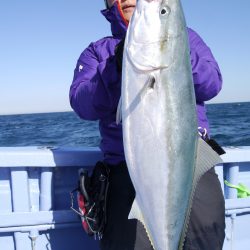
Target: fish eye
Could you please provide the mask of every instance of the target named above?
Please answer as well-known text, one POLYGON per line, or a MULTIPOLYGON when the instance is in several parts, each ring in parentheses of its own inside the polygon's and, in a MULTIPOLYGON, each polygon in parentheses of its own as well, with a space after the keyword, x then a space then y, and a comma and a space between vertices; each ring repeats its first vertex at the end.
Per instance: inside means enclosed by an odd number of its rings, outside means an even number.
POLYGON ((161 8, 160 11, 160 15, 163 16, 169 15, 170 11, 170 8, 167 6, 165 6, 161 8))

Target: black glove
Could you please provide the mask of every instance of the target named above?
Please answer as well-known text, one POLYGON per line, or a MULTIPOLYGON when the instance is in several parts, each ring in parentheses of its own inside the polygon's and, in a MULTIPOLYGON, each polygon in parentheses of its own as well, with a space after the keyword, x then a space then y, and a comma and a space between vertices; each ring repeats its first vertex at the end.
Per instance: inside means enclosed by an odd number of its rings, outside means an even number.
POLYGON ((217 154, 222 155, 226 153, 224 150, 215 140, 210 138, 206 138, 205 140, 206 142, 217 154))
POLYGON ((118 72, 121 72, 122 70, 123 53, 124 47, 125 37, 124 39, 123 39, 116 45, 115 52, 115 56, 117 68, 118 72))

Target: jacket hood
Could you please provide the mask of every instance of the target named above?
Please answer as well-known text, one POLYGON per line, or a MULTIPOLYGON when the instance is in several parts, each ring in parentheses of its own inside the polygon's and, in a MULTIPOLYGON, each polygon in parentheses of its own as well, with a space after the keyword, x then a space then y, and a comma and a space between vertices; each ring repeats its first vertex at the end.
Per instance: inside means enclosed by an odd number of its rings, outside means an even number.
POLYGON ((123 17, 119 6, 117 2, 109 9, 106 9, 101 11, 101 12, 108 21, 110 22, 111 26, 111 31, 113 36, 120 39, 124 38, 126 34, 127 28, 128 25, 126 21, 123 17))

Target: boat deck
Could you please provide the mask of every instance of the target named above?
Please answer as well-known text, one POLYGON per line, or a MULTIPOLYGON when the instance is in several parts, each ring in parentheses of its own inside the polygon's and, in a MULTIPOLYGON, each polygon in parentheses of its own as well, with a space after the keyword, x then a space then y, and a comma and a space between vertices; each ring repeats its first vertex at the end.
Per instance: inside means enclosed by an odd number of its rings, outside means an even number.
MULTIPOLYGON (((88 238, 83 231, 79 218, 74 212, 70 210, 70 191, 76 187, 76 181, 78 177, 78 169, 84 167, 90 170, 96 162, 102 158, 102 154, 98 148, 85 147, 79 148, 35 147, 0 147, 0 249, 3 250, 82 250, 98 250, 98 241, 88 238)), ((225 197, 226 211, 226 235, 223 250, 245 250, 249 249, 250 241, 250 233, 248 229, 250 222, 250 198, 237 198, 237 190, 228 187, 224 185, 224 179, 234 184, 243 183, 250 188, 250 147, 230 148, 230 147, 225 148, 227 154, 223 156, 224 163, 215 167, 220 180, 225 197)))

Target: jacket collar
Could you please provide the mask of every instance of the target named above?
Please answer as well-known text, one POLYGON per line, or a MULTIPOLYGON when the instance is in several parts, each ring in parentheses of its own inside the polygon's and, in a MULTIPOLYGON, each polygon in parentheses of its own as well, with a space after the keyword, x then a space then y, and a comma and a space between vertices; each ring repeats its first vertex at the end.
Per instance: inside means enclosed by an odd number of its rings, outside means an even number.
POLYGON ((117 38, 121 39, 125 37, 127 29, 127 23, 124 19, 121 13, 120 7, 119 6, 117 1, 110 9, 106 9, 101 11, 101 12, 104 16, 111 24, 111 29, 112 35, 116 38, 117 38))

